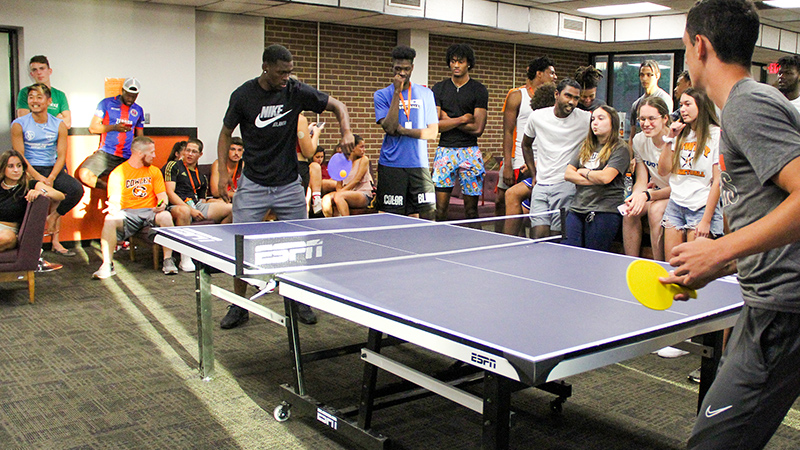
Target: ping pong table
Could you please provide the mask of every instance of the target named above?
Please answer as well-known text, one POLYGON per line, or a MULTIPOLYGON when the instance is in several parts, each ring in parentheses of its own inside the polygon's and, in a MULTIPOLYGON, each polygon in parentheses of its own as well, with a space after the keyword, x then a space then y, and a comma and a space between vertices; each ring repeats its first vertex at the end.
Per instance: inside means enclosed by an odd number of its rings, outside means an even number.
POLYGON ((738 283, 730 278, 716 281, 699 291, 697 300, 676 303, 667 311, 645 309, 628 291, 624 272, 633 258, 393 215, 372 215, 264 223, 160 228, 155 242, 191 256, 198 263, 196 272, 200 369, 203 377, 213 376, 211 296, 219 297, 286 327, 292 353, 295 385, 283 385, 282 404, 275 409, 275 419, 284 420, 291 415, 313 417, 321 424, 366 448, 387 448, 389 439, 371 429, 372 415, 380 401, 376 387, 378 369, 388 371, 428 391, 441 395, 483 415, 482 448, 500 449, 509 447, 511 392, 522 387, 543 386, 561 396, 552 405, 556 410, 570 392, 557 390, 562 378, 633 358, 694 337, 694 350, 702 355, 700 400, 713 379, 722 348, 722 329, 733 326, 742 304, 738 283), (329 407, 308 394, 303 377, 303 363, 343 353, 340 349, 303 355, 297 323, 297 301, 362 325, 369 330, 366 343, 352 346, 365 362, 359 406, 347 409, 329 407), (442 380, 382 355, 387 336, 431 350, 478 371, 483 383, 482 397, 461 389, 461 384, 475 381, 475 376, 442 380), (239 278, 257 278, 276 274, 286 310, 280 313, 211 285, 205 265, 239 278))

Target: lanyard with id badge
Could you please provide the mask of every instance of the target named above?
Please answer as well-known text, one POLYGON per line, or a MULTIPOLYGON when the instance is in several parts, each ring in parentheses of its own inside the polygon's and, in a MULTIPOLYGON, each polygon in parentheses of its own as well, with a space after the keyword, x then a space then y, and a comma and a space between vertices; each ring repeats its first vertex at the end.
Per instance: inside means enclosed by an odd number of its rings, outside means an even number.
POLYGON ((407 120, 405 123, 404 128, 409 129, 413 128, 412 122, 410 118, 412 93, 411 88, 411 83, 409 83, 408 94, 408 104, 406 104, 401 92, 400 99, 401 103, 403 107, 407 120))

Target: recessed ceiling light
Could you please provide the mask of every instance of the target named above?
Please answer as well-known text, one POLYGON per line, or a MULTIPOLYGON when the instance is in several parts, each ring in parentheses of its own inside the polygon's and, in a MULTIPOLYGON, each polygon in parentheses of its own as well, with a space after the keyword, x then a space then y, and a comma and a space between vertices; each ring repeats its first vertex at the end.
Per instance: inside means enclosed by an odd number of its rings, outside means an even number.
POLYGON ((766 0, 762 2, 776 8, 785 8, 787 9, 792 8, 800 8, 800 0, 766 0))
POLYGON ((637 3, 610 5, 597 7, 579 8, 576 10, 580 12, 593 15, 610 16, 637 14, 653 12, 658 12, 670 10, 671 8, 649 2, 641 2, 637 3))

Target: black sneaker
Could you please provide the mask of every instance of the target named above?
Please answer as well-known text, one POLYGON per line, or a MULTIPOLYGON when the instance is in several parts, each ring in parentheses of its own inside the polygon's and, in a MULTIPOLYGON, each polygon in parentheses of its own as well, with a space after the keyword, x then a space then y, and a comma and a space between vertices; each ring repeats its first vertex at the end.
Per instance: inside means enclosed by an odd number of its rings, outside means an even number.
POLYGON ((225 329, 229 329, 237 327, 243 324, 249 320, 249 311, 236 305, 232 304, 228 306, 228 311, 226 315, 220 323, 220 328, 225 329))
POLYGON ((695 383, 700 383, 701 381, 701 377, 700 368, 699 368, 689 373, 688 378, 689 380, 695 383))
POLYGON ((315 314, 312 309, 308 306, 303 304, 298 304, 298 320, 302 323, 309 325, 317 324, 317 318, 315 314))

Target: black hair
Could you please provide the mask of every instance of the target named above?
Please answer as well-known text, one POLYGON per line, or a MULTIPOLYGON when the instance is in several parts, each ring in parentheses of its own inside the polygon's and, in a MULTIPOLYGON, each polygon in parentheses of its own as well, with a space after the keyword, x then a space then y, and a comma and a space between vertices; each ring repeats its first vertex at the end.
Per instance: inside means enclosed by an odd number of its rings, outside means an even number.
POLYGON ((467 60, 468 65, 468 69, 471 70, 475 65, 475 55, 473 50, 470 45, 462 43, 463 44, 454 44, 449 47, 446 52, 446 65, 449 67, 451 60, 455 58, 459 59, 463 58, 467 60))
POLYGON ((554 66, 554 64, 552 60, 546 56, 544 56, 533 60, 529 62, 527 70, 527 79, 532 80, 536 77, 536 73, 544 71, 549 67, 554 66))
POLYGON ((590 66, 582 66, 577 68, 575 74, 575 79, 581 86, 581 90, 597 88, 599 82, 603 77, 602 72, 593 66, 589 65, 590 66))
POLYGON ((244 145, 243 141, 241 137, 236 136, 231 138, 231 145, 238 145, 244 147, 244 145))
POLYGON ((357 145, 363 141, 363 138, 360 136, 356 134, 353 135, 354 139, 354 146, 357 145))
POLYGON ((530 103, 531 109, 535 110, 547 107, 551 107, 555 105, 556 82, 549 82, 541 85, 537 88, 534 94, 531 98, 530 103))
POLYGON ((687 16, 686 31, 692 46, 697 35, 706 36, 720 61, 730 64, 736 64, 750 69, 753 53, 760 29, 760 20, 754 4, 748 0, 701 0, 692 7, 687 16))
POLYGON ((273 64, 277 62, 277 61, 292 62, 293 58, 291 53, 288 49, 281 45, 277 44, 273 44, 265 48, 262 57, 262 63, 273 64))
POLYGON ((558 83, 556 87, 556 92, 558 93, 562 92, 564 88, 569 87, 567 86, 573 87, 579 90, 581 89, 581 86, 575 79, 567 77, 568 78, 561 79, 558 83))
POLYGON ((408 46, 402 45, 398 45, 392 50, 391 54, 392 60, 408 60, 413 62, 416 56, 416 51, 412 48, 408 46))
POLYGON ((185 148, 187 144, 187 141, 178 141, 173 145, 172 150, 168 158, 168 162, 177 160, 180 156, 180 154, 185 148))
POLYGON ((38 63, 47 65, 48 69, 50 66, 49 61, 47 57, 43 55, 35 55, 30 59, 29 64, 29 65, 33 63, 38 63))
POLYGON ((683 70, 683 71, 679 73, 676 79, 676 81, 681 81, 679 80, 684 79, 688 82, 691 83, 691 78, 689 73, 688 70, 683 70))
POLYGON ((785 56, 779 59, 776 63, 782 68, 793 68, 800 72, 800 56, 796 55, 791 55, 789 56, 785 56))

